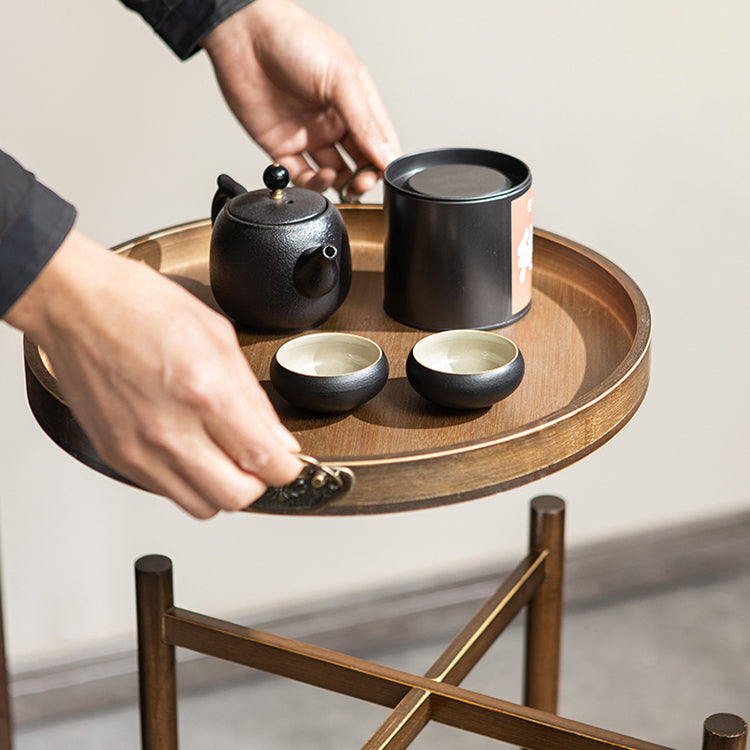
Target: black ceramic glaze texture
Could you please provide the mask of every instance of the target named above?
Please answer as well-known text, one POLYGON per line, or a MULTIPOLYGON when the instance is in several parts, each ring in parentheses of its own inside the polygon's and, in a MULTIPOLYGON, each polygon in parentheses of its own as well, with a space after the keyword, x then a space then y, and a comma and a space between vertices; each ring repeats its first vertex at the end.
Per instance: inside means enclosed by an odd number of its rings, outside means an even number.
POLYGON ((342 217, 334 205, 319 193, 299 188, 287 188, 280 199, 271 198, 268 190, 247 192, 230 178, 221 176, 211 212, 215 218, 211 239, 209 263, 210 284, 216 301, 225 313, 240 323, 259 330, 294 331, 313 327, 323 322, 343 303, 351 285, 351 257, 348 236, 342 217))
POLYGON ((335 376, 322 376, 308 375, 290 370, 280 364, 274 356, 270 366, 270 380, 277 392, 288 401, 298 407, 311 411, 325 413, 339 413, 349 411, 371 399, 382 389, 388 379, 389 365, 384 352, 377 362, 362 370, 335 376))
POLYGON ((462 374, 442 372, 425 367, 415 357, 412 350, 408 356, 406 366, 407 378, 413 388, 425 398, 439 405, 455 409, 466 410, 485 408, 509 396, 521 383, 526 368, 520 350, 514 360, 503 367, 484 372, 462 374))
POLYGON ((515 157, 478 149, 443 149, 409 155, 392 162, 385 171, 384 215, 386 224, 384 284, 384 309, 391 317, 410 326, 435 331, 457 328, 491 329, 513 322, 528 311, 528 305, 514 315, 512 311, 512 274, 515 261, 511 237, 511 202, 529 190, 532 179, 528 167, 515 157), (412 179, 422 171, 451 164, 494 169, 506 177, 507 181, 498 181, 498 193, 480 193, 475 197, 465 190, 454 197, 435 198, 413 188, 421 181, 412 179))

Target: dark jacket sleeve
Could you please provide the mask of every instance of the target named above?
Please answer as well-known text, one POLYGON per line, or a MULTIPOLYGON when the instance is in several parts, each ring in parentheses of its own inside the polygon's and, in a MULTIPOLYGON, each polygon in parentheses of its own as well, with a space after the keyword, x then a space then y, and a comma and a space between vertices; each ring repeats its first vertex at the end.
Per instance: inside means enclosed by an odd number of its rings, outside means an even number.
POLYGON ((198 51, 201 40, 224 20, 243 7, 249 4, 252 0, 121 0, 124 5, 140 14, 143 18, 181 59, 185 60, 198 51))
POLYGON ((76 213, 75 208, 36 180, 33 174, 27 171, 6 153, 0 150, 0 317, 4 316, 7 311, 37 276, 65 238, 74 224, 76 213))

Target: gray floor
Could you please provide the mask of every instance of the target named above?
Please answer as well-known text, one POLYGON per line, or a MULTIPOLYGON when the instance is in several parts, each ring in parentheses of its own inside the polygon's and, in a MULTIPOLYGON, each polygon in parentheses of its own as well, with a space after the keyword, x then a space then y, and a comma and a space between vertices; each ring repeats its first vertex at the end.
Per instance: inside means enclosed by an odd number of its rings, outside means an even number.
MULTIPOLYGON (((574 607, 565 614, 560 714, 564 716, 674 748, 700 748, 702 720, 712 713, 727 712, 750 718, 750 572, 728 580, 672 589, 667 593, 587 607, 574 607)), ((295 749, 326 750, 359 748, 387 714, 385 709, 271 677, 197 695, 180 697, 180 750, 203 750, 211 748, 254 750, 295 749)), ((134 707, 21 730, 16 733, 16 750, 46 750, 69 747, 78 750, 135 750, 139 745, 138 718, 134 707)), ((514 623, 463 683, 467 688, 512 701, 519 701, 522 629, 514 623)), ((430 724, 411 747, 419 749, 452 750, 498 747, 497 742, 430 724)), ((407 651, 366 654, 368 659, 416 673, 424 672, 445 644, 427 643, 407 651)))

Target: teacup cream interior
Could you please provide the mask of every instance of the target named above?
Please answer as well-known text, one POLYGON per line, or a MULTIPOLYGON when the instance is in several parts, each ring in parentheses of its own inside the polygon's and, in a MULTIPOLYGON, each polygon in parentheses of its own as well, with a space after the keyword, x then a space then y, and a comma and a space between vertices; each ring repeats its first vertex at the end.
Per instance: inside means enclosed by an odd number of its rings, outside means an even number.
POLYGON ((414 357, 424 366, 440 372, 463 374, 469 374, 489 371, 507 365, 517 356, 518 350, 514 343, 508 339, 490 332, 475 330, 450 330, 431 335, 419 341, 414 348, 414 357))
POLYGON ((355 372, 363 369, 377 362, 381 355, 380 347, 371 340, 352 334, 335 333, 331 332, 305 335, 287 342, 278 350, 276 357, 279 364, 289 370, 307 375, 318 376, 337 376, 355 372))

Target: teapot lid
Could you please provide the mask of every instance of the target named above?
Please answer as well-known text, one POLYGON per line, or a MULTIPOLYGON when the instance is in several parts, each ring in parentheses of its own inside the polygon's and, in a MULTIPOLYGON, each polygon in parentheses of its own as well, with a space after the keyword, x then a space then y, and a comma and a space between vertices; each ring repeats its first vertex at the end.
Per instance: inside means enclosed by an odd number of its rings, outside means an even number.
POLYGON ((324 213, 329 205, 327 199, 321 194, 312 190, 301 188, 288 188, 289 174, 286 168, 278 164, 270 165, 264 172, 263 177, 266 188, 243 193, 231 199, 227 205, 227 210, 232 217, 240 221, 261 225, 286 225, 310 220, 324 213))

